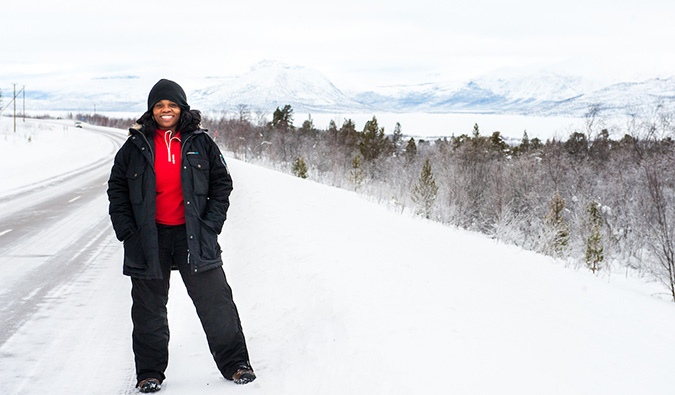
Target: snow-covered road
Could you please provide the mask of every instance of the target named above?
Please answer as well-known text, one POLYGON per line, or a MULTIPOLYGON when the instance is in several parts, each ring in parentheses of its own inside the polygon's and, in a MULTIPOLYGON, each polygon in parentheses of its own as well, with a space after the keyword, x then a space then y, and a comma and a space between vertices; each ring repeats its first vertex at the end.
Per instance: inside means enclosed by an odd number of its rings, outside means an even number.
MULTIPOLYGON (((351 193, 228 159, 234 182, 231 208, 221 238, 226 272, 238 306, 258 380, 242 388, 224 380, 215 368, 194 310, 178 275, 172 276, 169 305, 171 336, 169 368, 162 392, 168 395, 241 393, 254 394, 594 394, 671 394, 675 349, 675 303, 653 296, 667 290, 642 280, 569 269, 547 257, 496 243, 486 237, 392 212, 351 193)), ((0 192, 0 394, 135 394, 131 334, 129 280, 121 274, 122 250, 109 225, 105 185, 114 152, 126 133, 121 131, 79 130, 64 124, 35 123, 26 130, 31 140, 0 133, 0 173, 4 176, 0 192), (59 152, 88 148, 99 154, 59 164, 59 152), (25 168, 15 166, 24 157, 31 157, 25 168)))
MULTIPOLYGON (((100 129, 96 132, 110 142, 109 152, 101 152, 101 159, 62 174, 44 179, 13 190, 0 197, 0 222, 3 226, 0 253, 3 258, 2 275, 0 282, 0 312, 4 315, 0 330, 0 344, 4 343, 20 325, 28 320, 52 290, 69 282, 86 266, 83 261, 99 247, 103 238, 108 235, 109 223, 105 211, 101 211, 102 198, 112 157, 125 138, 120 132, 100 129)), ((68 153, 62 153, 65 161, 68 153)))
MULTIPOLYGON (((31 121, 27 133, 31 134, 32 150, 28 151, 20 145, 14 148, 21 152, 7 177, 14 188, 0 189, 0 342, 1 368, 0 393, 50 393, 53 387, 76 393, 97 387, 94 382, 82 381, 82 375, 106 378, 110 374, 100 375, 98 371, 107 369, 107 358, 101 358, 99 363, 92 363, 91 354, 108 355, 113 358, 128 349, 128 340, 108 338, 102 329, 107 320, 116 320, 115 326, 125 331, 129 325, 123 320, 127 314, 128 304, 120 303, 128 293, 128 285, 119 276, 119 268, 108 265, 119 248, 112 234, 107 213, 106 184, 113 156, 126 137, 123 131, 91 127, 80 131, 69 124, 31 121), (36 162, 41 163, 43 172, 22 172, 22 166, 33 167, 36 162), (49 141, 53 134, 58 134, 62 142, 49 141), (118 312, 113 316, 106 316, 106 310, 118 312), (106 270, 108 275, 95 275, 106 270), (57 170, 48 169, 52 163, 57 170), (120 349, 111 353, 110 348, 120 349)), ((131 376, 129 360, 122 357, 120 374, 115 382, 105 383, 122 389, 131 376)))

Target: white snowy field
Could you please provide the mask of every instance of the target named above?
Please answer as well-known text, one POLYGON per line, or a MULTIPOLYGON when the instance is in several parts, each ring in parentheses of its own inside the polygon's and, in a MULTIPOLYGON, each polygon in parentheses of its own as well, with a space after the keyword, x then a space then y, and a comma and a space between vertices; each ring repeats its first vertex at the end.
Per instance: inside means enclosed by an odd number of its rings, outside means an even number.
MULTIPOLYGON (((240 388, 220 377, 208 351, 198 319, 178 275, 173 276, 168 312, 171 330, 170 362, 162 392, 168 394, 618 394, 671 394, 675 349, 675 304, 654 295, 666 291, 659 286, 617 275, 598 277, 587 272, 569 269, 547 257, 497 243, 485 237, 389 211, 354 194, 228 159, 235 185, 230 212, 220 240, 224 252, 225 270, 237 301, 257 380, 240 388)), ((121 274, 121 246, 107 224, 101 229, 91 224, 107 221, 107 203, 102 186, 100 195, 59 221, 68 221, 71 229, 98 229, 79 245, 49 242, 63 232, 40 232, 42 251, 22 260, 45 270, 60 270, 49 249, 82 253, 82 267, 69 279, 52 288, 0 344, 0 394, 134 394, 133 359, 130 345, 129 280, 121 274)), ((35 136, 31 143, 18 143, 8 136, 0 145, 10 142, 18 158, 30 156, 43 172, 18 167, 0 151, 0 173, 35 184, 51 167, 47 150, 66 152, 80 133, 89 133, 94 147, 109 157, 108 142, 91 129, 65 132, 27 125, 27 133, 35 136), (33 145, 53 132, 65 134, 46 146, 33 145)), ((0 255, 0 300, 7 300, 6 289, 13 290, 10 278, 18 278, 16 250, 2 243, 10 224, 0 220, 0 251, 14 251, 0 255)), ((0 197, 21 186, 0 183, 0 197)), ((6 120, 0 119, 0 137, 6 137, 6 120)), ((15 316, 0 308, 1 322, 15 316)), ((80 166, 72 163, 59 171, 68 172, 80 166)))

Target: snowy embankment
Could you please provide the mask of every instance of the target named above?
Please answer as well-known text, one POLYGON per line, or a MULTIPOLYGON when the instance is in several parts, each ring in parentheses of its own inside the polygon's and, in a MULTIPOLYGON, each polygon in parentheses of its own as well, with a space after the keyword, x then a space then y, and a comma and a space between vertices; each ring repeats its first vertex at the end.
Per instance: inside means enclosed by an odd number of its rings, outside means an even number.
MULTIPOLYGON (((497 243, 485 237, 388 211, 354 194, 228 159, 235 185, 229 216, 220 239, 227 273, 240 312, 258 381, 239 388, 220 377, 211 358, 200 325, 178 275, 173 275, 169 309, 171 333, 170 364, 162 393, 172 394, 458 394, 672 394, 671 371, 675 363, 675 304, 653 296, 661 288, 615 275, 608 279, 563 267, 547 257, 497 243)), ((110 233, 94 263, 67 287, 57 288, 30 320, 24 323, 0 348, 0 393, 129 393, 132 380, 128 280, 120 276, 121 246, 110 233)), ((50 149, 68 150, 68 139, 59 139, 50 149)), ((5 175, 13 166, 0 156, 0 169, 5 175)), ((28 143, 21 149, 27 156, 32 148, 28 143)), ((100 215, 107 216, 104 203, 100 215)))

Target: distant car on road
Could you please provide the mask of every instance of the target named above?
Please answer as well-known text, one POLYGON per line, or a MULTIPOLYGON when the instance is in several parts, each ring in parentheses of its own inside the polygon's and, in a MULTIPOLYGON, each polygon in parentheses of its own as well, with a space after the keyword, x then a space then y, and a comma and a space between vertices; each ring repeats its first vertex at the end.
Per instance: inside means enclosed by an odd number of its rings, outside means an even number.
POLYGON ((84 127, 82 125, 82 121, 75 121, 75 126, 76 128, 80 128, 84 127))

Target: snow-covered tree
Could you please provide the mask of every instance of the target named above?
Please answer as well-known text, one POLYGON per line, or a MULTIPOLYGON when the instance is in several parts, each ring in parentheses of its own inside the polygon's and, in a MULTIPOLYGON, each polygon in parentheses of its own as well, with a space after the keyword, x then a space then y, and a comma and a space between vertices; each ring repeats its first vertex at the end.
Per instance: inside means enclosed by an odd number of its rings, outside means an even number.
POLYGON ((674 302, 675 300, 675 198, 673 198, 673 191, 675 183, 675 176, 673 176, 673 152, 671 148, 669 160, 661 162, 657 161, 645 164, 646 183, 651 202, 647 219, 650 224, 651 242, 652 250, 657 257, 660 268, 660 277, 670 289, 674 302))
POLYGON ((436 201, 438 191, 438 187, 436 184, 429 160, 429 158, 426 158, 419 179, 414 185, 411 194, 411 199, 416 205, 416 212, 419 214, 424 215, 425 218, 430 219, 433 211, 433 207, 436 201))
POLYGON ((356 190, 360 187, 365 179, 365 172, 363 169, 363 162, 359 155, 355 155, 351 162, 351 168, 348 174, 347 178, 353 189, 356 190))
POLYGON ((307 170, 308 172, 307 166, 305 161, 302 157, 298 157, 293 161, 292 166, 292 173, 296 176, 304 179, 308 177, 307 170))
POLYGON ((555 195, 549 203, 549 210, 546 216, 545 221, 546 227, 545 231, 546 247, 546 253, 554 256, 563 257, 569 244, 570 234, 569 226, 563 218, 563 212, 565 208, 565 202, 556 190, 555 195))
POLYGON ((397 122, 394 128, 394 130, 392 136, 392 143, 394 150, 394 151, 397 156, 400 152, 400 147, 402 143, 403 133, 402 135, 401 127, 400 123, 397 122))
POLYGON ((591 201, 587 209, 587 218, 589 230, 589 234, 586 238, 586 248, 585 259, 587 267, 594 273, 600 270, 600 265, 604 259, 604 252, 602 231, 603 219, 599 206, 595 201, 591 201))
POLYGON ((417 147, 414 138, 411 137, 408 141, 408 142, 405 149, 405 157, 408 162, 412 162, 416 156, 417 154, 417 147))

